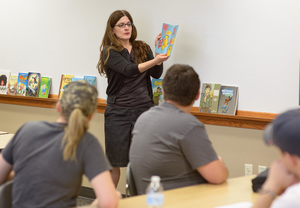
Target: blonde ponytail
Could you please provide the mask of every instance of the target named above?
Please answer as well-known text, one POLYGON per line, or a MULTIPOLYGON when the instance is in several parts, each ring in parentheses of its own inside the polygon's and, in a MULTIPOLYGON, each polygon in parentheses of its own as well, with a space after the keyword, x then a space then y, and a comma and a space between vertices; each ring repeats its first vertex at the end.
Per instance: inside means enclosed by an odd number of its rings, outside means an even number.
POLYGON ((88 119, 82 112, 79 108, 75 108, 72 112, 69 118, 68 124, 65 128, 65 133, 64 137, 62 141, 62 145, 64 146, 63 155, 63 159, 65 160, 69 160, 73 161, 76 160, 76 151, 79 143, 82 137, 85 132, 89 127, 89 123, 88 119))
POLYGON ((78 146, 85 133, 89 127, 89 119, 91 115, 95 112, 97 105, 97 89, 84 80, 78 80, 80 81, 71 82, 66 88, 60 100, 61 114, 65 119, 67 121, 67 125, 64 130, 64 137, 62 138, 63 158, 65 160, 76 161, 76 154, 78 146))

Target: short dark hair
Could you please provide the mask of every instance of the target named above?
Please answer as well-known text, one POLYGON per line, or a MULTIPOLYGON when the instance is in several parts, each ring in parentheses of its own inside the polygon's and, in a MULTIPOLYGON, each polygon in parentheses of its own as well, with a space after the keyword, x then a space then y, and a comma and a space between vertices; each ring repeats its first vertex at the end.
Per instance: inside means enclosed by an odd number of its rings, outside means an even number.
POLYGON ((181 105, 186 106, 190 105, 195 99, 197 95, 200 88, 200 80, 198 75, 192 67, 188 65, 180 64, 174 64, 174 65, 170 67, 167 71, 165 76, 163 79, 162 87, 164 91, 164 99, 176 102, 181 105))

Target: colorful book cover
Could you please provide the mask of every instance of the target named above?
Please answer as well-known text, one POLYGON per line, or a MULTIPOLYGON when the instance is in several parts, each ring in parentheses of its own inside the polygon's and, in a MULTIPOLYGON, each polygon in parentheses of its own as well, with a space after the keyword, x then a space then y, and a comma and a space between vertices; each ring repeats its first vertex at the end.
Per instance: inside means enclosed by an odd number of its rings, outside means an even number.
POLYGON ((68 75, 62 74, 61 79, 59 91, 59 99, 61 99, 63 92, 66 86, 71 82, 73 77, 75 76, 71 75, 68 75))
POLYGON ((51 77, 41 77, 40 88, 39 92, 39 96, 37 97, 42 98, 48 98, 50 93, 51 85, 51 81, 52 81, 51 77))
POLYGON ((153 100, 155 105, 159 105, 159 103, 164 102, 162 91, 162 79, 152 79, 152 84, 153 100))
POLYGON ((39 93, 40 83, 41 76, 40 73, 36 72, 29 72, 28 77, 28 83, 27 92, 27 96, 34 97, 38 97, 39 93))
POLYGON ((25 96, 26 96, 27 92, 27 87, 28 77, 28 73, 26 72, 19 72, 18 75, 17 91, 16 95, 25 96))
POLYGON ((236 113, 237 106, 238 102, 238 87, 236 86, 221 86, 220 93, 219 102, 218 113, 220 114, 235 115, 236 113))
POLYGON ((163 23, 161 35, 161 37, 158 42, 156 46, 155 51, 156 53, 163 54, 167 53, 168 56, 170 56, 173 49, 174 43, 178 28, 178 24, 174 26, 166 23, 163 23))
POLYGON ((18 76, 19 75, 10 75, 7 88, 7 94, 12 95, 16 95, 17 90, 18 76))
POLYGON ((92 86, 96 87, 96 82, 97 84, 96 79, 97 81, 96 77, 97 76, 91 76, 85 75, 84 78, 84 80, 88 81, 92 86))
POLYGON ((199 112, 212 113, 217 113, 218 111, 218 107, 219 99, 221 84, 207 83, 203 83, 201 91, 200 101, 199 112))
POLYGON ((84 79, 80 77, 73 77, 71 81, 72 82, 84 79))
POLYGON ((11 72, 8 70, 0 70, 0 94, 7 94, 7 91, 8 83, 10 75, 11 72))

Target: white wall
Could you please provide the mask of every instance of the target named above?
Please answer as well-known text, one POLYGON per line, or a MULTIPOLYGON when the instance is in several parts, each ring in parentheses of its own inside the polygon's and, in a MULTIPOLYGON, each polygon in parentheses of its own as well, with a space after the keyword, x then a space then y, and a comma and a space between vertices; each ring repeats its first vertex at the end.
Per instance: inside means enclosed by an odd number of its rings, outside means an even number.
MULTIPOLYGON (((39 71, 44 76, 51 76, 53 80, 52 94, 58 94, 60 77, 62 73, 80 76, 87 74, 98 76, 98 83, 99 97, 105 98, 106 81, 104 77, 99 76, 96 67, 99 56, 99 48, 108 16, 116 9, 126 9, 132 14, 139 33, 137 38, 148 42, 154 50, 153 44, 155 37, 161 30, 162 23, 178 24, 179 28, 172 55, 165 65, 166 69, 174 63, 190 64, 199 72, 202 82, 211 82, 239 86, 239 101, 238 110, 278 113, 284 110, 298 105, 299 87, 300 27, 300 1, 294 0, 182 0, 163 1, 157 0, 146 1, 136 0, 123 1, 119 0, 108 1, 101 0, 1 0, 0 5, 0 68, 11 70, 13 75, 21 71, 39 71)), ((199 99, 194 105, 199 105, 199 99)))

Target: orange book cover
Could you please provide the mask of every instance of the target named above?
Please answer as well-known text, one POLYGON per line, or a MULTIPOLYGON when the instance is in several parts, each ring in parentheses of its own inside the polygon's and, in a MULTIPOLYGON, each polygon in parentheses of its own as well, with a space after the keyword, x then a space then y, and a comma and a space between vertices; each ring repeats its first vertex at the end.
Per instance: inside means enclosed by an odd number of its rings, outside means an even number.
POLYGON ((75 76, 71 75, 68 75, 62 74, 61 79, 59 91, 59 99, 61 99, 63 92, 66 86, 71 82, 73 77, 75 76))

